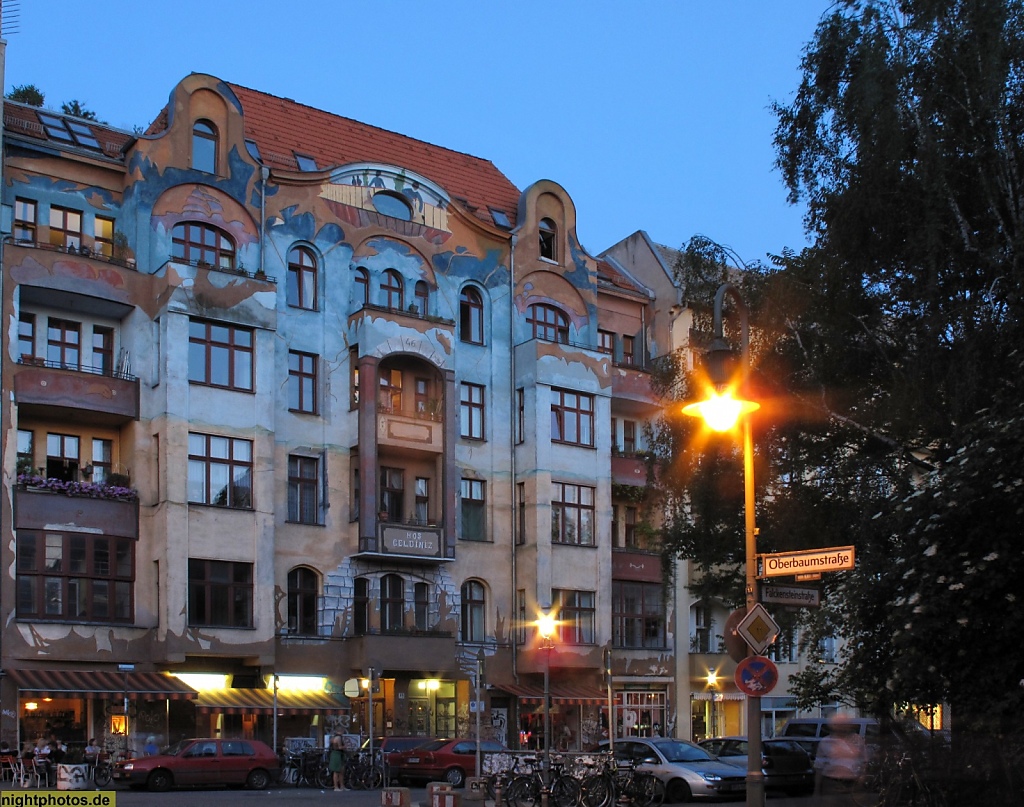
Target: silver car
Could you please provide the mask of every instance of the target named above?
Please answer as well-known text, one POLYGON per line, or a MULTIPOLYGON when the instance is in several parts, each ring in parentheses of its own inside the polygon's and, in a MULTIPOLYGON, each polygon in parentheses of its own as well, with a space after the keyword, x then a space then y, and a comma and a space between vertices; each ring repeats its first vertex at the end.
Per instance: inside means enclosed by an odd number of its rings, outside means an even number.
MULTIPOLYGON (((616 740, 614 744, 614 755, 616 759, 634 763, 639 770, 648 771, 656 775, 665 785, 665 802, 685 802, 693 798, 730 797, 743 795, 746 789, 745 774, 734 766, 721 762, 699 746, 685 740, 670 738, 625 738, 616 740)), ((606 751, 608 744, 605 740, 601 745, 606 751)))

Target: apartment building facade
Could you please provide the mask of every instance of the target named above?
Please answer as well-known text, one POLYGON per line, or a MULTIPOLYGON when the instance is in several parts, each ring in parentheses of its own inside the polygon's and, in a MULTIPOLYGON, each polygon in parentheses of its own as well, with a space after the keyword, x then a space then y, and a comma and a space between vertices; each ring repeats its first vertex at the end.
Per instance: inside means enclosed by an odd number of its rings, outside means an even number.
POLYGON ((573 200, 557 182, 542 180, 521 191, 489 162, 204 75, 192 73, 172 89, 168 105, 143 135, 15 103, 4 103, 2 434, 2 530, 0 735, 11 743, 52 732, 73 743, 94 736, 140 749, 143 737, 222 733, 267 739, 345 733, 472 735, 482 708, 484 733, 515 747, 538 747, 545 670, 552 695, 553 745, 586 749, 607 733, 688 735, 691 695, 683 580, 665 571, 645 497, 652 467, 644 453, 644 424, 661 412, 650 386, 649 361, 670 343, 657 340, 656 294, 618 263, 593 256, 578 244, 573 200), (548 608, 559 619, 554 641, 541 643, 533 623, 548 608))

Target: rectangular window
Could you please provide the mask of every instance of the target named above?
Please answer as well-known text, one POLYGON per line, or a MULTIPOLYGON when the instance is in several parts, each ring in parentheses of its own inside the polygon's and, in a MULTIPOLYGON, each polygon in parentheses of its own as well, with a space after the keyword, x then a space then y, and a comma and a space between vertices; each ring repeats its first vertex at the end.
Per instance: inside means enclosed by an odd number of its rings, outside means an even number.
POLYGON ((113 329, 108 327, 94 326, 92 342, 92 364, 95 371, 103 375, 109 376, 113 374, 114 368, 114 334, 113 329))
POLYGON ((626 548, 638 549, 641 548, 639 544, 636 526, 637 526, 637 508, 632 506, 626 506, 624 509, 624 542, 626 548))
POLYGON ((635 348, 635 337, 628 335, 622 335, 622 364, 632 366, 635 362, 635 356, 634 352, 635 348))
POLYGON ((361 512, 361 481, 359 468, 352 468, 351 474, 350 509, 350 521, 359 521, 361 512))
POLYGON ((290 455, 288 467, 288 521, 314 525, 319 523, 319 460, 315 458, 295 455, 290 455))
POLYGON ((380 467, 380 517, 385 520, 398 523, 402 522, 404 515, 404 470, 396 468, 380 467))
POLYGON ((660 583, 648 583, 613 580, 612 593, 612 646, 623 648, 644 648, 661 649, 666 647, 666 638, 663 587, 660 583))
POLYGON ((614 347, 614 335, 612 332, 604 330, 598 330, 598 350, 603 353, 612 354, 614 347))
POLYGON ((50 478, 59 479, 65 481, 79 481, 80 441, 79 436, 56 433, 47 433, 47 453, 46 476, 50 478))
POLYGON ((551 439, 555 442, 584 446, 594 446, 593 424, 594 414, 594 396, 566 390, 552 388, 551 419, 551 439))
POLYGON ((43 619, 74 620, 117 623, 129 623, 133 620, 134 540, 79 533, 19 531, 17 545, 17 614, 19 618, 33 617, 43 619))
POLYGON ((621 548, 622 546, 621 540, 620 515, 620 505, 612 505, 612 512, 611 533, 612 541, 612 546, 615 548, 621 548))
POLYGON ((427 583, 421 582, 414 583, 414 623, 417 630, 424 631, 429 630, 429 587, 427 583))
POLYGON ((387 413, 400 413, 402 409, 402 399, 403 381, 401 371, 397 369, 380 369, 379 374, 380 389, 378 399, 380 411, 387 413))
POLYGON ((526 502, 526 488, 525 483, 519 482, 516 485, 517 513, 517 531, 516 540, 517 544, 522 545, 526 543, 527 530, 526 527, 526 517, 527 513, 526 502))
POLYGON ((551 509, 552 516, 551 531, 551 539, 553 543, 591 546, 595 545, 594 515, 595 488, 573 484, 553 482, 551 509))
POLYGON ((37 232, 37 205, 35 201, 18 198, 15 202, 13 234, 16 241, 20 242, 35 243, 37 232))
POLYGON ((517 444, 523 443, 525 439, 525 390, 519 387, 516 391, 516 429, 515 440, 517 444))
POLYGON ((76 370, 80 369, 81 347, 81 327, 79 322, 52 318, 48 319, 47 338, 47 361, 49 365, 63 368, 76 370))
POLYGON ((68 209, 56 206, 50 206, 50 245, 65 249, 77 249, 81 246, 82 224, 82 215, 80 211, 68 209))
POLYGON ((190 502, 242 509, 252 509, 252 441, 200 433, 189 433, 188 482, 188 498, 190 502))
POLYGON ((623 419, 622 424, 622 449, 624 454, 631 455, 636 453, 636 421, 623 419))
POLYGON ((487 539, 485 528, 485 481, 463 478, 461 482, 461 506, 462 526, 461 539, 466 540, 483 541, 487 539))
POLYGON ((91 481, 95 484, 105 484, 110 476, 113 466, 113 441, 108 439, 93 438, 91 457, 92 472, 91 481))
POLYGON ((200 320, 189 320, 189 381, 194 383, 245 391, 253 391, 254 354, 254 333, 252 329, 200 320))
POLYGON ((34 464, 34 432, 30 430, 18 429, 17 434, 17 475, 27 474, 34 475, 36 470, 34 464))
POLYGON ((426 525, 429 521, 429 508, 430 504, 429 487, 429 479, 421 477, 416 477, 415 482, 414 523, 420 525, 426 525))
POLYGON ((358 406, 360 398, 360 378, 359 369, 358 346, 353 346, 349 351, 350 377, 350 409, 354 409, 358 406))
POLYGON ((593 644, 595 640, 595 592, 553 589, 552 596, 559 619, 557 627, 557 642, 574 645, 593 644))
POLYGON ((516 624, 515 629, 516 643, 521 645, 526 643, 527 633, 526 592, 523 588, 516 591, 516 624))
POLYGON ((19 318, 18 334, 20 355, 23 362, 34 362, 35 358, 35 315, 31 313, 21 312, 19 318))
POLYGON ((289 350, 288 408, 292 411, 315 414, 317 410, 317 367, 318 359, 316 355, 289 350))
POLYGON ((253 627, 253 576, 251 563, 188 558, 188 622, 189 626, 248 628, 253 627))
POLYGON ((109 258, 113 256, 114 221, 108 218, 96 216, 94 220, 94 251, 99 254, 109 258))
POLYGON ((467 383, 461 383, 461 410, 460 435, 465 438, 483 440, 484 436, 484 422, 485 408, 484 396, 485 388, 479 385, 467 383))

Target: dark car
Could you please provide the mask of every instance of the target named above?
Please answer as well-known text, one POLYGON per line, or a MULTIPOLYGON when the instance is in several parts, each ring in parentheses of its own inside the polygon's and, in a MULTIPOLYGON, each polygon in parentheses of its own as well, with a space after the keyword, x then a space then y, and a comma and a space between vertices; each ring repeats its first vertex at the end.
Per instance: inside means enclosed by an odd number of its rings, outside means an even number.
MULTIPOLYGON (((643 738, 631 737, 614 740, 614 755, 616 759, 635 764, 637 769, 655 774, 665 785, 665 803, 687 802, 694 798, 741 798, 746 790, 745 774, 731 765, 719 760, 697 745, 685 740, 669 738, 643 738)), ((608 740, 599 743, 602 750, 608 751, 608 740)))
POLYGON ((166 791, 172 787, 189 786, 243 785, 252 789, 263 789, 278 778, 280 766, 279 758, 270 747, 258 740, 203 738, 182 740, 156 755, 129 759, 117 763, 112 774, 115 781, 129 784, 133 787, 147 787, 152 791, 166 791))
MULTIPOLYGON (((455 787, 462 787, 468 774, 475 772, 477 741, 471 738, 430 740, 416 748, 390 755, 391 776, 403 784, 412 780, 422 781, 443 780, 455 787)), ((482 740, 480 746, 482 753, 508 752, 507 748, 498 742, 482 740)))
MULTIPOLYGON (((762 739, 762 768, 766 790, 781 790, 791 795, 805 795, 813 793, 815 784, 815 774, 811 758, 801 746, 791 738, 762 739)), ((701 741, 699 745, 726 763, 732 764, 745 771, 748 764, 748 740, 743 737, 722 737, 701 741)))

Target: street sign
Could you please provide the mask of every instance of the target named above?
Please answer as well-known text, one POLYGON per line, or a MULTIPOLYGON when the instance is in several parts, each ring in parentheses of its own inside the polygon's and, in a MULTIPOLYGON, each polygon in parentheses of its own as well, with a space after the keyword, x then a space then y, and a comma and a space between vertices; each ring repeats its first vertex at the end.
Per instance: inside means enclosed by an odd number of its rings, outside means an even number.
POLYGON ((820 606, 820 592, 815 588, 796 586, 788 586, 766 583, 761 586, 761 602, 784 605, 805 606, 820 606))
POLYGON ((734 678, 739 689, 749 696, 760 696, 769 694, 778 682, 779 676, 777 666, 769 659, 760 655, 748 657, 738 664, 736 670, 734 678))
POLYGON ((760 556, 762 570, 761 577, 787 576, 808 573, 833 572, 853 569, 855 564, 854 546, 841 547, 764 555, 760 556))
POLYGON ((798 574, 793 577, 796 582, 804 582, 821 581, 821 573, 809 573, 807 574, 798 574))
POLYGON ((736 627, 737 633, 744 639, 755 654, 761 654, 775 639, 779 635, 780 628, 761 603, 755 603, 736 627))

